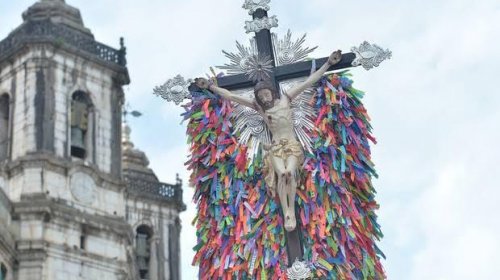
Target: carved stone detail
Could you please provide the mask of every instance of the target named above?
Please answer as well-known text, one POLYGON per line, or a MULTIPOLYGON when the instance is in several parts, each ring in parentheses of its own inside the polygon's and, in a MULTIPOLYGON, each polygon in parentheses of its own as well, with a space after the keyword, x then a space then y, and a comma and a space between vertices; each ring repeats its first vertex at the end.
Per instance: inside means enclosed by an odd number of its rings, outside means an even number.
POLYGON ((92 177, 84 173, 79 172, 72 174, 70 181, 70 186, 71 192, 75 199, 85 204, 92 204, 96 197, 96 186, 95 182, 92 177))
POLYGON ((42 20, 44 21, 28 22, 19 29, 14 32, 7 38, 0 42, 0 60, 11 54, 16 49, 28 43, 45 42, 54 44, 56 47, 69 46, 97 57, 104 61, 113 63, 124 67, 126 63, 125 54, 125 48, 118 50, 97 42, 94 38, 86 34, 74 30, 63 25, 54 24, 48 20, 42 20))
POLYGON ((124 173, 124 179, 127 185, 127 189, 130 194, 141 197, 168 202, 175 204, 180 209, 185 210, 185 206, 182 198, 183 197, 182 182, 178 182, 175 185, 163 183, 158 181, 153 181, 148 174, 141 172, 126 170, 124 173))

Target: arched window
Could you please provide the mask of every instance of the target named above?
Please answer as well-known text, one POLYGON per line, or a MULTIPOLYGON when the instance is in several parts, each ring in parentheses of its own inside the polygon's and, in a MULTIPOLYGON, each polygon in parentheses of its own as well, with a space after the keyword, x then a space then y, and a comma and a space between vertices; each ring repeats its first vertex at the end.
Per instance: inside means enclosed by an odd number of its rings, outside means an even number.
POLYGON ((136 255, 139 272, 140 278, 141 280, 145 280, 149 279, 150 266, 151 254, 151 243, 152 231, 147 225, 142 225, 137 228, 136 233, 136 255))
POLYGON ((7 269, 3 263, 0 266, 0 280, 5 280, 7 276, 7 269))
POLYGON ((83 159, 89 154, 89 150, 94 147, 91 146, 92 141, 92 116, 93 108, 91 100, 88 95, 88 94, 82 91, 77 91, 72 95, 71 110, 71 156, 77 157, 83 159))
POLYGON ((9 107, 10 103, 10 99, 8 94, 2 94, 0 97, 0 162, 8 158, 9 144, 9 126, 10 112, 9 107))

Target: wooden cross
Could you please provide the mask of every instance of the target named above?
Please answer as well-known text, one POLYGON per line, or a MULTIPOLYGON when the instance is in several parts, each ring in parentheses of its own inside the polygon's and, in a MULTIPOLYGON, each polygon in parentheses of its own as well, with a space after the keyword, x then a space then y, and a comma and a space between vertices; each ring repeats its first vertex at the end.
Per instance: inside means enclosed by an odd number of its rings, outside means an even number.
MULTIPOLYGON (((275 60, 275 56, 273 42, 269 24, 267 28, 263 28, 259 30, 255 30, 255 40, 259 57, 269 57, 272 61, 272 69, 270 72, 270 79, 274 84, 280 93, 280 82, 296 78, 306 77, 310 75, 313 61, 305 61, 289 64, 277 66, 275 60)), ((235 90, 253 87, 255 82, 249 78, 247 74, 242 73, 228 76, 224 76, 217 79, 218 86, 229 90, 235 90)), ((296 259, 301 260, 303 255, 302 246, 300 239, 300 232, 297 228, 290 232, 286 231, 287 250, 290 267, 296 259)), ((365 59, 371 59, 373 64, 374 52, 366 54, 366 50, 362 50, 357 53, 352 52, 343 54, 340 62, 330 67, 328 71, 343 69, 355 66, 362 65, 362 63, 354 63, 356 59, 360 60, 365 59), (366 57, 361 56, 364 51, 366 57)), ((267 11, 268 8, 267 3, 270 1, 261 1, 261 4, 249 3, 249 5, 253 5, 252 10, 253 23, 264 22, 270 22, 267 11)), ((324 57, 316 60, 316 64, 320 66, 324 64, 328 59, 328 57, 324 57)), ((390 56, 390 52, 386 51, 386 56, 390 56)), ((372 66, 378 66, 379 62, 372 66)), ((249 2, 254 1, 248 0, 245 5, 249 2)))
MULTIPOLYGON (((260 2, 255 3, 256 0, 245 0, 244 8, 249 10, 254 20, 246 22, 247 33, 254 32, 254 36, 256 48, 257 56, 263 58, 269 58, 271 62, 270 68, 267 72, 269 80, 275 85, 278 92, 281 92, 279 87, 281 82, 297 78, 303 78, 307 77, 311 74, 311 70, 314 66, 313 61, 302 61, 281 65, 276 65, 275 48, 273 45, 273 38, 269 28, 278 26, 276 16, 268 17, 269 4, 270 0, 257 0, 260 2)), ((391 57, 391 52, 383 49, 376 45, 372 45, 365 41, 358 47, 353 47, 351 52, 343 54, 340 62, 330 67, 327 71, 338 70, 358 66, 362 66, 368 70, 378 66, 382 61, 391 57)), ((168 101, 172 101, 179 105, 186 98, 190 98, 189 87, 191 80, 186 80, 179 75, 167 81, 164 85, 155 88, 154 93, 162 97, 168 101)), ((235 90, 252 88, 255 83, 244 71, 239 71, 243 73, 216 78, 218 86, 230 90, 235 90)), ((302 246, 300 239, 300 232, 297 228, 290 232, 286 231, 286 240, 289 263, 289 268, 295 260, 301 260, 303 255, 302 246)), ((328 57, 323 57, 315 60, 316 65, 323 65, 328 59, 328 57)))

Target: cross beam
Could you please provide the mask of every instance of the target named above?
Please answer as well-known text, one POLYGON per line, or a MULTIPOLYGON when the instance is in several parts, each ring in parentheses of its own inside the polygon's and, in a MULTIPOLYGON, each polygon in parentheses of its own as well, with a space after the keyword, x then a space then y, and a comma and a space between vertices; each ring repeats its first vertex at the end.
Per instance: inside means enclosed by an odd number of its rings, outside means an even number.
MULTIPOLYGON (((291 64, 278 66, 273 69, 274 78, 279 86, 279 82, 300 77, 307 77, 310 73, 312 66, 312 61, 304 61, 291 64)), ((231 90, 253 87, 255 83, 251 80, 249 80, 246 74, 236 74, 238 75, 225 76, 218 78, 218 86, 231 90)), ((354 53, 350 52, 342 55, 342 58, 340 62, 330 67, 327 71, 339 70, 354 67, 352 64, 356 57, 354 53)), ((321 66, 327 61, 328 57, 324 57, 316 60, 316 66, 321 66)))

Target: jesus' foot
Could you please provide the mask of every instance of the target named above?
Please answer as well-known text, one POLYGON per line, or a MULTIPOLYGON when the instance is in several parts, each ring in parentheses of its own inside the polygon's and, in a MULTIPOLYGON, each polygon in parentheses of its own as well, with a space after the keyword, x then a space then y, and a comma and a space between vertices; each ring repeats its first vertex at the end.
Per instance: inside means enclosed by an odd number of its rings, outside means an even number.
POLYGON ((296 226, 296 222, 295 215, 292 213, 287 213, 285 216, 285 229, 290 232, 294 230, 296 226))

